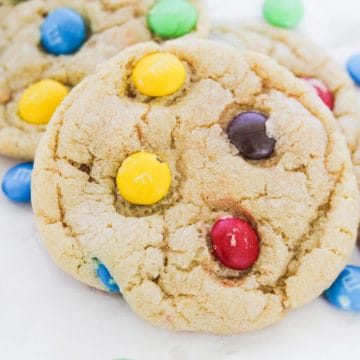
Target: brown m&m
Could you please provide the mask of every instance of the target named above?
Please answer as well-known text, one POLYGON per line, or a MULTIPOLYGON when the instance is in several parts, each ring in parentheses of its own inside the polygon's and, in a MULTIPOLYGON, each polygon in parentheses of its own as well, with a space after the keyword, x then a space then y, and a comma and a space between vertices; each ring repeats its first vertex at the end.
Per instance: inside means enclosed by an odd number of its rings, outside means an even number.
POLYGON ((275 149, 276 140, 268 136, 266 129, 267 116, 258 112, 243 112, 235 117, 229 125, 227 130, 228 136, 231 142, 245 158, 252 160, 268 159, 273 153, 275 149))

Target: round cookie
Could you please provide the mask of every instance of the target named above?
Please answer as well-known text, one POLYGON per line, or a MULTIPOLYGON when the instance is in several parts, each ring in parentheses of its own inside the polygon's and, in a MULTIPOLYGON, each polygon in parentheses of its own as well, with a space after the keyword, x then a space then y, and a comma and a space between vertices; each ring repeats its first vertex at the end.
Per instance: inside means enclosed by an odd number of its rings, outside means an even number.
POLYGON ((275 322, 290 309, 299 307, 320 295, 334 280, 345 265, 354 245, 359 217, 359 195, 346 142, 332 115, 304 83, 269 58, 257 53, 241 52, 226 44, 203 40, 178 40, 159 45, 150 42, 129 48, 99 67, 98 72, 78 85, 57 110, 39 146, 32 181, 32 199, 38 230, 55 262, 73 277, 98 288, 106 290, 108 282, 117 285, 130 305, 138 314, 156 325, 172 329, 227 334, 258 329, 275 322), (150 97, 143 94, 153 85, 147 82, 147 76, 160 78, 173 68, 163 65, 168 57, 180 59, 186 74, 185 81, 163 97, 150 97), (105 280, 101 281, 97 274, 98 261, 107 269, 105 280), (144 205, 160 186, 161 195, 150 205, 144 205), (162 61, 147 70, 145 65, 157 55, 162 61), (155 178, 157 166, 165 174, 161 179, 155 178), (143 79, 140 93, 133 80, 143 79), (167 188, 167 166, 171 175, 170 189, 167 188))
MULTIPOLYGON (((21 2, 3 2, 0 8, 0 154, 18 158, 33 159, 38 142, 45 129, 45 125, 25 121, 19 114, 18 110, 21 97, 27 88, 41 80, 55 80, 70 89, 86 76, 94 71, 97 64, 109 58, 131 44, 152 40, 161 41, 160 37, 151 31, 147 24, 147 16, 152 13, 152 7, 161 2, 153 0, 30 0, 21 2), (66 21, 70 21, 68 25, 60 26, 66 21), (10 7, 10 3, 18 5, 10 7), (76 39, 76 48, 73 43, 76 39)), ((194 12, 198 19, 196 27, 192 32, 188 25, 184 31, 191 31, 191 35, 208 36, 208 29, 202 6, 202 0, 176 0, 176 3, 186 4, 193 9, 193 22, 189 25, 194 25, 194 12)), ((48 89, 44 89, 42 93, 52 96, 48 89)), ((40 102, 44 102, 41 95, 39 95, 40 102)), ((37 103, 35 107, 42 109, 37 103)), ((54 110, 52 105, 49 110, 54 110)))
POLYGON ((211 38, 224 41, 242 50, 250 50, 263 53, 274 59, 280 64, 286 67, 298 77, 307 80, 312 89, 320 95, 325 103, 332 111, 346 137, 347 144, 352 154, 352 158, 359 185, 360 185, 360 105, 351 80, 343 68, 339 65, 324 51, 301 34, 278 28, 265 24, 253 22, 243 22, 231 20, 223 20, 213 24, 211 31, 211 38))

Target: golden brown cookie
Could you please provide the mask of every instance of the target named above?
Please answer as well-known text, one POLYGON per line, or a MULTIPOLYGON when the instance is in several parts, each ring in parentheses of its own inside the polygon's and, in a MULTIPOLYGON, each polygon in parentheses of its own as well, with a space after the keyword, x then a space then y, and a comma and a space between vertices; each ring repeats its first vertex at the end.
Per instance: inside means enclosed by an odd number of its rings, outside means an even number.
POLYGON ((129 48, 98 68, 98 72, 78 85, 57 110, 39 147, 32 182, 33 207, 39 232, 55 262, 75 278, 97 288, 117 291, 119 286, 126 300, 138 314, 156 325, 172 329, 229 334, 259 329, 277 321, 289 310, 303 305, 321 294, 335 279, 346 263, 353 249, 359 217, 359 195, 346 142, 331 113, 303 82, 265 56, 250 52, 242 53, 226 44, 202 40, 178 41, 163 44, 147 43, 129 48), (168 95, 148 96, 156 92, 168 95), (177 76, 169 76, 174 69, 177 76))
MULTIPOLYGON (((38 142, 52 113, 65 94, 60 87, 65 85, 69 90, 87 75, 93 72, 98 64, 116 54, 120 50, 133 44, 154 39, 161 40, 159 36, 150 30, 146 20, 148 15, 159 2, 152 0, 31 0, 20 2, 15 6, 0 3, 0 154, 27 159, 33 159, 38 142), (66 20, 70 21, 70 34, 66 36, 73 42, 82 30, 85 35, 78 47, 69 48, 69 44, 65 44, 65 49, 60 49, 64 40, 62 31, 66 20), (36 88, 31 88, 31 93, 26 95, 33 103, 33 107, 25 101, 24 110, 19 110, 22 97, 28 88, 44 79, 58 81, 59 85, 42 83, 36 88), (48 45, 49 41, 55 49, 55 54, 48 45), (65 9, 67 14, 54 14, 65 9), (53 96, 51 91, 59 93, 53 96), (44 111, 45 115, 38 113, 44 111)), ((193 9, 193 18, 194 29, 187 28, 191 35, 208 36, 206 20, 202 6, 202 0, 180 1, 193 9)))
POLYGON ((322 49, 304 36, 296 32, 282 29, 261 23, 227 19, 215 22, 211 29, 211 38, 224 41, 242 50, 251 50, 266 54, 277 61, 281 65, 286 67, 298 77, 304 79, 310 86, 314 92, 318 94, 333 113, 346 137, 347 144, 351 152, 357 178, 360 186, 360 105, 351 80, 343 68, 338 64, 322 49))

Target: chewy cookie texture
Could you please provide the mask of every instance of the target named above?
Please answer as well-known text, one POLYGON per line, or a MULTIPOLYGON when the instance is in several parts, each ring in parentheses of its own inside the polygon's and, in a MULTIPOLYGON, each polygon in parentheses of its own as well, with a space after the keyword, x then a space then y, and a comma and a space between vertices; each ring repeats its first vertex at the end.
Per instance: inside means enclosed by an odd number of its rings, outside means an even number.
POLYGON ((137 43, 152 40, 160 41, 185 35, 207 37, 208 31, 201 0, 172 0, 173 8, 169 9, 164 2, 150 0, 29 0, 27 1, 0 1, 0 154, 25 159, 33 159, 36 147, 52 114, 63 98, 57 94, 65 92, 59 87, 67 87, 68 91, 87 75, 93 72, 98 64, 114 55, 127 46, 137 43), (43 83, 39 81, 56 81, 58 89, 43 83), (31 99, 33 105, 27 107, 27 99, 31 99), (23 116, 23 108, 30 116, 23 116), (30 93, 25 93, 30 86, 30 93))
POLYGON ((54 261, 75 278, 97 288, 121 292, 132 308, 141 316, 156 325, 172 329, 229 334, 258 329, 274 323, 290 309, 299 307, 320 295, 334 280, 345 265, 354 245, 359 217, 359 196, 346 143, 332 115, 306 84, 265 56, 249 52, 241 53, 229 45, 203 40, 177 40, 163 44, 147 43, 128 48, 98 68, 97 73, 87 78, 76 87, 58 108, 39 147, 32 182, 32 200, 38 229, 54 261), (168 89, 159 96, 152 94, 154 77, 168 89), (171 85, 171 70, 177 65, 186 74, 171 85), (166 175, 159 180, 152 176, 158 167, 166 175))
POLYGON ((274 59, 280 64, 286 67, 297 76, 309 84, 333 113, 345 136, 350 150, 358 182, 360 185, 360 106, 351 80, 343 68, 334 61, 327 53, 301 34, 255 22, 235 21, 230 19, 215 22, 211 29, 211 38, 228 43, 242 50, 251 50, 263 53, 274 59))

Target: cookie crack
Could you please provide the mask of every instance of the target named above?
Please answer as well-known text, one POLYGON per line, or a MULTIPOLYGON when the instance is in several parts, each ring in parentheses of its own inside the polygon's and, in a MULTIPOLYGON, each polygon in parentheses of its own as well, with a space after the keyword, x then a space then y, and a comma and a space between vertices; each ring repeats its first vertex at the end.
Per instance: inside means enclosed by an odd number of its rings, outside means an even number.
MULTIPOLYGON (((65 211, 62 202, 63 195, 59 185, 56 186, 57 200, 60 217, 59 221, 61 222, 62 226, 69 236, 74 239, 78 246, 78 248, 81 253, 81 257, 77 257, 79 262, 77 265, 77 272, 79 273, 82 266, 86 264, 85 255, 84 257, 83 251, 80 245, 79 241, 73 231, 72 227, 66 222, 65 217, 65 211)), ((72 255, 75 256, 75 254, 72 255)))
MULTIPOLYGON (((300 260, 307 251, 306 246, 306 241, 312 238, 310 237, 320 230, 321 223, 320 220, 327 216, 327 209, 332 200, 335 195, 337 185, 340 183, 340 179, 344 176, 345 171, 345 167, 343 167, 337 179, 336 184, 330 193, 327 199, 324 203, 319 206, 317 213, 318 214, 316 218, 312 220, 309 226, 309 231, 297 240, 295 246, 291 247, 290 250, 293 254, 293 255, 288 264, 287 269, 285 273, 276 283, 276 287, 280 289, 283 295, 283 303, 284 307, 288 307, 286 304, 287 300, 286 287, 286 280, 296 274, 301 264, 300 260)), ((316 244, 311 245, 311 251, 321 248, 321 243, 320 245, 321 238, 318 238, 316 244)), ((274 232, 277 230, 273 228, 274 232)), ((272 227, 271 223, 268 224, 272 227)))

